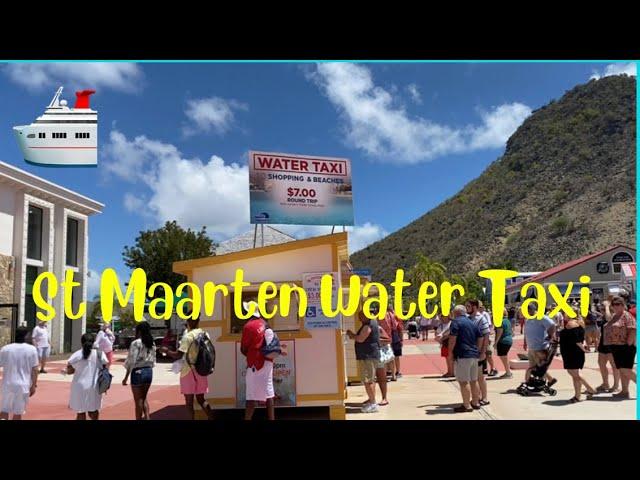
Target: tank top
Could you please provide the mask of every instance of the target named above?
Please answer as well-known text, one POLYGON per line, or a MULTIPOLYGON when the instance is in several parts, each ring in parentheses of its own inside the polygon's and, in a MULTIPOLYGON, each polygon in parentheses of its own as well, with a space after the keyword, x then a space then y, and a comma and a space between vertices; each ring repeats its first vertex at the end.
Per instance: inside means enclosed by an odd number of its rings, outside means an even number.
MULTIPOLYGON (((370 359, 379 360, 379 328, 377 320, 371 320, 369 324, 371 332, 364 342, 355 342, 355 351, 357 360, 365 360, 370 359)), ((358 331, 358 335, 367 324, 363 324, 358 331)))

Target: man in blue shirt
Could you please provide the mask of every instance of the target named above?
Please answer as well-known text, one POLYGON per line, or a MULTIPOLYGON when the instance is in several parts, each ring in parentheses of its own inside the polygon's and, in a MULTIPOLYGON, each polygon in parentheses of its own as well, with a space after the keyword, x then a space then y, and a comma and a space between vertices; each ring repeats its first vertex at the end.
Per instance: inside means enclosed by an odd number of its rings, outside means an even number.
POLYGON ((461 406, 454 408, 454 412, 469 412, 480 408, 480 392, 478 382, 478 362, 481 348, 484 338, 480 330, 466 315, 466 307, 462 305, 457 305, 452 312, 453 319, 449 331, 449 355, 454 359, 454 372, 456 379, 459 383, 463 402, 461 406))
MULTIPOLYGON (((527 319, 525 325, 524 330, 525 342, 528 348, 529 367, 526 372, 525 377, 525 383, 530 379, 532 369, 548 360, 548 351, 551 341, 554 339, 556 331, 556 323, 549 317, 545 315, 539 320, 535 318, 527 319)), ((550 386, 556 383, 557 379, 553 378, 547 371, 545 378, 550 386)), ((533 301, 528 306, 529 315, 535 315, 537 309, 533 301)))

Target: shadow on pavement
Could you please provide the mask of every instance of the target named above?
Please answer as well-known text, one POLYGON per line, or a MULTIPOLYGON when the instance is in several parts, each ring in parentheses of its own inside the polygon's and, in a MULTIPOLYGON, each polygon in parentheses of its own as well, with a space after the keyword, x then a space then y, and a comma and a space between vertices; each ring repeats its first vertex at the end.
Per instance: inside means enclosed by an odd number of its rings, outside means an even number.
POLYGON ((458 413, 453 410, 453 409, 461 404, 459 403, 453 403, 449 404, 437 404, 425 405, 418 407, 421 408, 432 406, 437 408, 431 409, 426 409, 425 412, 428 415, 454 414, 458 413))
MULTIPOLYGON (((531 392, 526 396, 531 397, 544 397, 548 396, 548 395, 541 392, 531 392)), ((519 396, 522 396, 520 395, 519 395, 516 389, 510 389, 503 392, 498 392, 503 395, 510 394, 515 394, 519 396)))
POLYGON ((185 405, 169 405, 154 412, 150 413, 150 420, 191 420, 190 416, 187 411, 185 405))

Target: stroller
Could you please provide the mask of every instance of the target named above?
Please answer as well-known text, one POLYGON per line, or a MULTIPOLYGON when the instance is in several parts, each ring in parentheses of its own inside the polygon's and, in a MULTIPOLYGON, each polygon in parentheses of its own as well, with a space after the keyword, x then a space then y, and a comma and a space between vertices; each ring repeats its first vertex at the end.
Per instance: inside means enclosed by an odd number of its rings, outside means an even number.
POLYGON ((408 321, 407 326, 408 338, 410 339, 414 337, 419 339, 418 327, 417 323, 414 321, 408 321))
POLYGON ((555 396, 558 392, 556 390, 550 387, 544 377, 548 370, 555 356, 558 349, 558 342, 551 342, 548 350, 547 351, 547 358, 543 363, 538 365, 531 370, 531 374, 529 380, 520 384, 516 391, 522 396, 527 396, 532 393, 544 392, 551 396, 555 396))

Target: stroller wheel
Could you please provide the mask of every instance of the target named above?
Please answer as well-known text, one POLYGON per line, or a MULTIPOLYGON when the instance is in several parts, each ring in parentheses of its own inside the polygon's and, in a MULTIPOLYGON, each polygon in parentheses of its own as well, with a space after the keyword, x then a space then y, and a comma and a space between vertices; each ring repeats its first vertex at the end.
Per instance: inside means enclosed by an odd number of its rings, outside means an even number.
POLYGON ((557 393, 558 392, 554 389, 553 388, 549 389, 549 395, 551 396, 555 396, 557 393))

